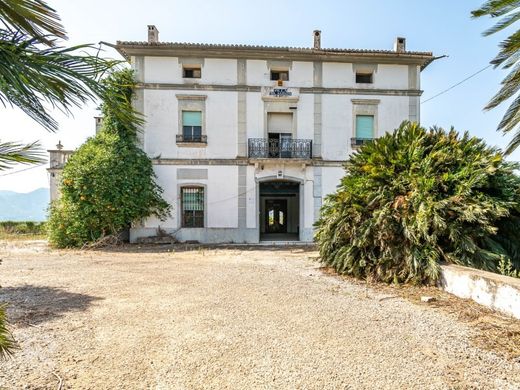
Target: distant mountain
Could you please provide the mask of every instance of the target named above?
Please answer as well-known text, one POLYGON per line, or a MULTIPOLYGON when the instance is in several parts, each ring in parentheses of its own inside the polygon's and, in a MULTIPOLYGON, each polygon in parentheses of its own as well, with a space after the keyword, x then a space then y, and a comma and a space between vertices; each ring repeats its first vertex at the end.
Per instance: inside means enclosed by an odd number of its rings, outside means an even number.
POLYGON ((0 221, 5 221, 9 220, 14 221, 45 221, 46 219, 47 208, 50 200, 49 189, 47 188, 40 188, 28 193, 19 193, 11 191, 0 191, 0 221))

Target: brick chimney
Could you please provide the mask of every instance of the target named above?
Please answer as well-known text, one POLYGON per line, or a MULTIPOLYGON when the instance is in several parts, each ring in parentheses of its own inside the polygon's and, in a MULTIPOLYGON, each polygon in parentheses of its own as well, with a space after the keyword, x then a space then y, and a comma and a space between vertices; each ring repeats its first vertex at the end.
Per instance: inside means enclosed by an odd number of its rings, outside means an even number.
POLYGON ((148 43, 158 43, 159 41, 159 32, 155 25, 148 25, 148 43))
POLYGON ((313 48, 319 50, 321 49, 321 31, 319 30, 314 30, 313 33, 313 48))
POLYGON ((402 37, 397 37, 394 44, 394 51, 400 53, 404 53, 406 50, 406 38, 402 37))

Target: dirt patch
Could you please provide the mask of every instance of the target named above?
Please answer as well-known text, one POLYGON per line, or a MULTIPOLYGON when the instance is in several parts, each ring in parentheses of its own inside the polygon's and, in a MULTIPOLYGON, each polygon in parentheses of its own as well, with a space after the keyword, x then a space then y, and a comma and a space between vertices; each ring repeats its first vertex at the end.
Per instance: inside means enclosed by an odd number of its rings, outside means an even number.
POLYGON ((516 324, 483 309, 476 315, 471 304, 435 290, 393 288, 389 286, 367 286, 361 282, 327 275, 313 259, 318 253, 308 248, 208 247, 195 245, 127 246, 92 251, 53 251, 42 242, 26 243, 0 243, 1 301, 9 302, 12 328, 21 348, 12 359, 0 364, 0 389, 56 389, 60 380, 64 389, 128 388, 133 389, 246 389, 333 389, 382 388, 461 389, 470 388, 503 389, 520 387, 520 364, 515 361, 516 324), (434 295, 436 303, 420 303, 420 295, 434 295), (507 329, 513 344, 501 343, 507 329), (486 342, 478 342, 486 334, 486 342))

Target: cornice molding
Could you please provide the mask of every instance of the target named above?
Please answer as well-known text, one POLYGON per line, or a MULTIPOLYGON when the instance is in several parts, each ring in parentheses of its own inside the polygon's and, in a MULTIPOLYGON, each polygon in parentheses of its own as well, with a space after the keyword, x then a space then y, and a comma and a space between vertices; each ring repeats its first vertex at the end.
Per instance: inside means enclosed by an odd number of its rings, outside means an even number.
POLYGON ((336 51, 301 49, 230 47, 222 47, 211 45, 203 46, 159 45, 133 44, 119 43, 115 47, 127 60, 134 56, 154 56, 173 57, 206 58, 256 59, 283 61, 309 61, 336 62, 370 64, 412 64, 425 67, 433 58, 431 53, 416 53, 412 52, 400 53, 388 51, 336 51))
MULTIPOLYGON (((262 87, 258 86, 240 85, 195 84, 160 83, 138 83, 136 87, 139 89, 164 90, 179 90, 202 91, 208 92, 213 91, 257 92, 261 92, 262 87)), ((372 88, 368 89, 364 88, 343 88, 307 87, 303 87, 299 89, 300 94, 333 94, 356 95, 372 95, 395 96, 421 96, 423 91, 412 89, 378 89, 372 88)), ((281 97, 273 97, 273 101, 280 101, 287 98, 281 97)), ((193 96, 200 96, 198 95, 190 95, 193 96)))

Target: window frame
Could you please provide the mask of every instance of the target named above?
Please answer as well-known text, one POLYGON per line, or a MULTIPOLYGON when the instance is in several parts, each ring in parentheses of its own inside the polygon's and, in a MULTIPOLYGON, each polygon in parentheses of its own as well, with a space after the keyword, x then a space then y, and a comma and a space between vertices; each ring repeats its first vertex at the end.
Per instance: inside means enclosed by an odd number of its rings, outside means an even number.
POLYGON ((357 139, 357 116, 372 116, 373 118, 372 135, 373 139, 377 138, 380 133, 378 117, 380 99, 364 99, 355 98, 351 99, 352 107, 352 111, 351 144, 351 148, 356 149, 363 142, 357 139))
POLYGON ((373 84, 374 82, 374 73, 372 72, 365 72, 358 71, 355 75, 355 80, 356 84, 373 84), (361 79, 365 77, 369 78, 368 79, 368 81, 364 81, 361 79))
POLYGON ((202 110, 181 110, 182 133, 183 141, 186 142, 202 142, 202 132, 203 114, 202 110), (200 126, 190 125, 184 125, 184 112, 195 112, 200 113, 200 126), (198 137, 194 136, 195 131, 198 127, 198 137), (186 133, 188 129, 191 134, 189 137, 186 133))
POLYGON ((355 130, 354 128, 355 137, 353 138, 367 140, 371 140, 375 138, 375 115, 371 114, 356 114, 355 117, 355 130), (358 118, 360 118, 361 117, 370 117, 372 120, 372 130, 371 128, 372 136, 370 137, 359 137, 358 134, 358 118))
POLYGON ((289 81, 289 70, 287 69, 270 69, 270 80, 273 81, 289 81), (273 78, 274 73, 278 75, 278 78, 273 78), (286 78, 280 77, 282 74, 286 74, 286 78))
POLYGON ((202 67, 200 66, 183 66, 182 69, 182 77, 185 79, 200 79, 202 74, 202 67), (198 72, 198 76, 194 75, 197 70, 198 72), (190 77, 187 72, 192 72, 190 77))
POLYGON ((206 103, 207 95, 183 94, 176 94, 178 104, 177 105, 177 118, 176 141, 177 147, 207 147, 206 117, 206 103), (184 134, 183 111, 196 111, 201 112, 201 129, 200 133, 201 135, 200 139, 193 142, 188 140, 184 140, 184 134))
POLYGON ((206 224, 206 190, 205 186, 201 185, 193 184, 182 184, 179 189, 180 193, 180 228, 204 228, 206 224), (198 199, 197 201, 202 208, 202 210, 185 210, 184 207, 185 202, 184 195, 184 190, 197 190, 193 193, 202 193, 202 200, 198 199), (186 212, 191 212, 191 216, 190 219, 193 223, 187 223, 186 212), (198 215, 194 214, 196 213, 201 213, 198 215))

